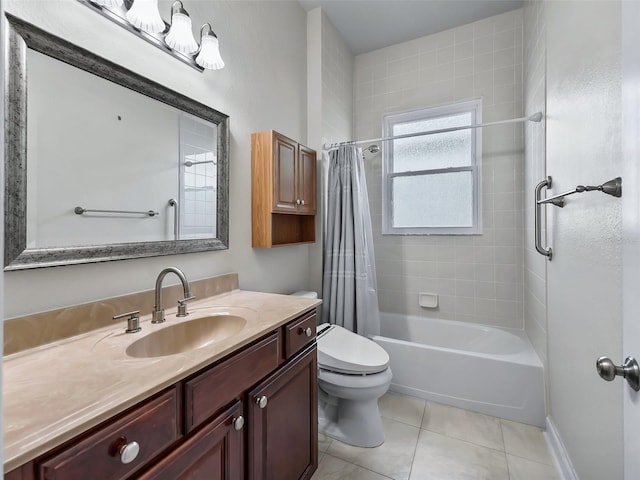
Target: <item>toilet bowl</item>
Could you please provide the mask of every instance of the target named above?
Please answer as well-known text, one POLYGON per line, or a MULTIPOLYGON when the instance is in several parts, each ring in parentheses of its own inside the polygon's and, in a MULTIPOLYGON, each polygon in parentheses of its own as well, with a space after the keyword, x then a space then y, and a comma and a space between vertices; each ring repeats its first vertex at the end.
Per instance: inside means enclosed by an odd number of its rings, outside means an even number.
POLYGON ((378 399, 387 392, 392 378, 387 352, 374 342, 336 325, 322 324, 317 327, 319 403, 319 430, 333 438, 348 444, 361 447, 375 447, 384 443, 384 434, 378 406, 378 399))
MULTIPOLYGON (((388 354, 383 348, 371 340, 350 331, 340 326, 326 323, 317 326, 318 390, 319 403, 318 407, 319 431, 344 443, 360 447, 375 447, 384 443, 384 433, 378 406, 378 399, 388 391, 392 377, 388 354)), ((299 291, 292 295, 310 298, 317 298, 317 292, 299 291)))

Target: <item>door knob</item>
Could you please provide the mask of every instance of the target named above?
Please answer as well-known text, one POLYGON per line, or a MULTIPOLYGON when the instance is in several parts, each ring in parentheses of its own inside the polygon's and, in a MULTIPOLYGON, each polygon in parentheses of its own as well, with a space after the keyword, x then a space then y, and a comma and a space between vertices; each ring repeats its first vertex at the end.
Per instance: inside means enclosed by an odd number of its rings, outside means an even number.
POLYGON ((640 368, 637 362, 633 357, 630 356, 625 359, 624 365, 620 366, 615 365, 609 357, 599 357, 596 363, 596 367, 599 375, 606 381, 612 381, 617 376, 621 376, 625 378, 631 387, 636 391, 640 391, 640 368))

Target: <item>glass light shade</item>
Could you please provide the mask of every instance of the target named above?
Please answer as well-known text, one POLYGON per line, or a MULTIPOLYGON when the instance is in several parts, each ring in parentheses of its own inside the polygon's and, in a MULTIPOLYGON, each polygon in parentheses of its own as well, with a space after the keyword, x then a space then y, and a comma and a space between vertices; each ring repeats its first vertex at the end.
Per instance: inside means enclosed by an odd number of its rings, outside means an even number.
POLYGON ((135 0, 132 6, 126 14, 126 18, 133 26, 149 33, 159 33, 164 31, 166 26, 160 15, 158 8, 158 0, 135 0))
POLYGON ((204 68, 213 70, 222 69, 225 64, 220 54, 218 38, 213 35, 206 34, 201 37, 201 46, 200 51, 196 57, 195 60, 197 64, 204 68))
POLYGON ((94 3, 100 6, 103 6, 108 8, 113 7, 121 7, 123 4, 123 0, 90 0, 94 3))
POLYGON ((165 38, 165 43, 171 48, 181 53, 186 54, 194 53, 198 49, 198 45, 192 33, 192 23, 190 17, 182 13, 177 12, 173 14, 170 28, 165 38))

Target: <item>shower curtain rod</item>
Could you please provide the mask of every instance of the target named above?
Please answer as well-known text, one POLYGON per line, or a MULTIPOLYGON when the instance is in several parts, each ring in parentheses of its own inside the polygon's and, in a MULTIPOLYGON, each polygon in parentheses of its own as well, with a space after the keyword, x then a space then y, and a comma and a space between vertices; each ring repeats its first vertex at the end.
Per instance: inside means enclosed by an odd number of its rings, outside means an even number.
POLYGON ((539 122, 542 120, 543 116, 542 112, 537 112, 529 116, 506 120, 490 122, 481 124, 470 125, 446 128, 421 132, 397 135, 395 136, 364 140, 349 142, 343 142, 339 144, 329 144, 327 143, 323 145, 323 150, 328 151, 335 150, 340 145, 353 143, 354 144, 359 144, 393 140, 433 134, 451 132, 461 130, 478 128, 505 124, 525 122, 526 121, 539 122))

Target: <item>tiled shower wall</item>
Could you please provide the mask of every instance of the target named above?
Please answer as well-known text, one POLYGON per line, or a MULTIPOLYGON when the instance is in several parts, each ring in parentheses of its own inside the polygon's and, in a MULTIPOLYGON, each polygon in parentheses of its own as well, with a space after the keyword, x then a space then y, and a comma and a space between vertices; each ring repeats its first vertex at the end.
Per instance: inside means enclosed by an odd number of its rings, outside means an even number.
MULTIPOLYGON (((380 307, 384 311, 518 328, 523 328, 523 128, 518 124, 485 128, 482 133, 482 174, 483 234, 473 236, 390 236, 381 234, 381 154, 365 155, 374 234, 380 307), (423 309, 418 304, 419 291, 439 294, 439 308, 423 309)), ((477 98, 482 98, 482 121, 487 122, 523 116, 522 10, 515 10, 495 17, 357 56, 355 62, 354 95, 355 99, 354 118, 355 138, 362 139, 381 137, 383 114, 477 98)))

